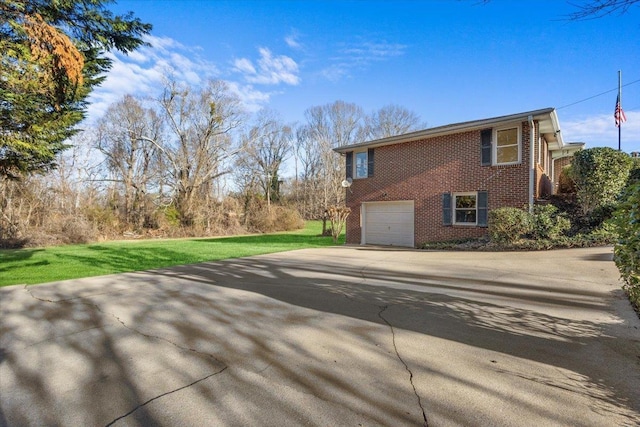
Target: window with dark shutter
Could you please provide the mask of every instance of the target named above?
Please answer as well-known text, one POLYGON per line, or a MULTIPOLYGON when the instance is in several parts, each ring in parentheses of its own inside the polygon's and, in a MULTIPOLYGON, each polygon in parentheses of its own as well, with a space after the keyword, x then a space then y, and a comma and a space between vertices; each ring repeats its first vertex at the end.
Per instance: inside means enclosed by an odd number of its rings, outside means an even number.
POLYGON ((487 191, 478 191, 477 196, 477 225, 481 227, 487 227, 488 223, 488 195, 487 191))
POLYGON ((374 174, 374 149, 372 148, 368 150, 367 154, 368 158, 368 163, 367 176, 371 178, 374 174))
POLYGON ((495 153, 494 164, 518 164, 521 160, 521 127, 519 124, 514 126, 496 130, 495 153))
POLYGON ((353 152, 347 152, 346 155, 346 178, 352 178, 353 176, 352 169, 353 171, 353 152))
POLYGON ((443 221, 443 225, 452 225, 452 218, 451 193, 443 193, 442 196, 443 221))
POLYGON ((492 163, 492 129, 485 129, 481 131, 481 166, 490 166, 492 163))

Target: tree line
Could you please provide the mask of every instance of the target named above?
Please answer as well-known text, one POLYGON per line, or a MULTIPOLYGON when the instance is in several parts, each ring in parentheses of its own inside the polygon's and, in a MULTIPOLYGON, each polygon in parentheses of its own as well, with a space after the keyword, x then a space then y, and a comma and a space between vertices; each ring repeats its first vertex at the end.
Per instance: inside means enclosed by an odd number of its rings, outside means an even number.
POLYGON ((242 103, 223 81, 210 81, 196 88, 167 78, 159 94, 151 100, 128 95, 111 106, 95 126, 81 130, 90 92, 103 81, 111 66, 109 51, 131 52, 145 44, 143 37, 153 28, 130 13, 115 16, 107 7, 113 0, 74 1, 5 0, 0 5, 0 240, 3 245, 43 244, 94 239, 127 234, 198 235, 269 230, 299 226, 301 218, 319 218, 328 206, 342 203, 343 161, 331 151, 336 146, 406 132, 420 126, 418 116, 402 107, 388 106, 369 114, 356 105, 340 101, 307 109, 304 124, 285 123, 277 112, 265 110, 252 115, 243 111, 242 103), (284 172, 286 161, 295 170, 284 172))
POLYGON ((246 113, 241 102, 224 81, 213 80, 198 88, 168 79, 156 98, 151 99, 127 95, 109 107, 102 118, 64 142, 69 148, 56 155, 56 167, 36 174, 23 174, 20 179, 3 178, 0 182, 0 237, 6 245, 85 241, 126 235, 200 236, 252 231, 273 231, 298 227, 303 219, 319 219, 330 206, 343 204, 344 160, 332 150, 338 146, 405 133, 424 126, 416 114, 398 105, 388 105, 368 114, 357 104, 339 101, 306 109, 303 123, 286 123, 276 111, 265 109, 253 114, 246 113))

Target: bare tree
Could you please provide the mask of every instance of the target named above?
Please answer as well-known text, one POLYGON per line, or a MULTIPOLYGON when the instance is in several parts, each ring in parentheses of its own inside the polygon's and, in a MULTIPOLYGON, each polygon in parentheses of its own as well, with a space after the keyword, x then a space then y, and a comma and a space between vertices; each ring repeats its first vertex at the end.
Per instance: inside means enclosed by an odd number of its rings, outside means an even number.
MULTIPOLYGON (((636 5, 640 0, 588 0, 590 1, 585 1, 581 4, 570 1, 568 2, 578 10, 565 16, 567 20, 581 20, 596 19, 613 14, 626 14, 632 6, 636 5)), ((491 0, 482 0, 482 3, 486 4, 491 2, 491 0)))
POLYGON ((108 170, 112 174, 113 180, 121 186, 123 197, 122 213, 126 223, 138 227, 143 226, 149 212, 148 199, 147 195, 153 180, 157 178, 158 149, 156 144, 161 141, 162 124, 159 115, 152 109, 146 108, 136 99, 128 94, 120 101, 110 107, 100 122, 98 127, 97 148, 105 157, 108 170))
POLYGON ((255 125, 251 127, 247 134, 243 138, 243 151, 238 160, 242 173, 251 175, 251 179, 246 181, 259 184, 269 206, 271 201, 278 201, 280 197, 280 168, 291 152, 292 144, 292 130, 291 126, 283 124, 281 120, 273 110, 262 110, 258 113, 255 125))
POLYGON ((306 218, 316 218, 321 210, 320 207, 320 172, 322 168, 322 155, 320 145, 318 141, 310 136, 310 131, 308 126, 299 126, 296 130, 296 137, 294 143, 295 169, 294 196, 300 213, 306 218))
POLYGON ((310 108, 305 112, 306 123, 297 129, 295 142, 296 164, 301 167, 296 176, 300 181, 297 187, 300 193, 298 200, 299 208, 305 217, 319 218, 330 205, 341 205, 344 201, 344 191, 340 184, 344 177, 345 171, 344 158, 334 153, 333 148, 340 146, 406 133, 425 126, 414 112, 396 105, 388 105, 367 116, 359 106, 341 101, 310 108))
POLYGON ((180 222, 186 226, 192 225, 195 217, 198 195, 210 200, 214 189, 213 181, 232 170, 228 168, 227 161, 240 150, 233 144, 232 131, 241 125, 243 117, 240 100, 230 92, 226 84, 221 81, 210 81, 203 89, 195 89, 171 81, 167 83, 159 103, 168 133, 167 141, 153 141, 161 151, 166 162, 169 184, 173 189, 175 203, 180 215, 180 222))
POLYGON ((5 175, 0 175, 0 243, 12 245, 17 244, 14 240, 23 238, 31 220, 31 214, 35 208, 34 204, 39 202, 36 192, 32 191, 29 181, 34 178, 30 177, 22 181, 7 178, 5 175))
POLYGON ((52 192, 56 194, 57 208, 66 214, 77 215, 82 206, 91 206, 94 202, 100 189, 100 179, 102 175, 101 159, 97 159, 93 150, 97 134, 93 128, 88 128, 73 136, 68 142, 70 147, 58 156, 57 163, 58 167, 47 176, 48 184, 52 192))
POLYGON ((569 20, 576 20, 595 19, 616 13, 621 14, 627 13, 631 7, 640 1, 640 0, 592 0, 582 4, 571 3, 577 8, 577 11, 568 15, 569 20))
POLYGON ((342 101, 337 101, 333 103, 310 108, 304 113, 307 120, 306 129, 307 135, 317 147, 320 157, 320 167, 317 172, 317 176, 321 197, 320 206, 316 206, 316 215, 320 216, 330 205, 341 205, 344 200, 344 194, 339 184, 344 177, 344 161, 331 150, 335 147, 356 143, 365 139, 365 115, 361 107, 355 104, 342 101))
POLYGON ((366 140, 372 140, 379 139, 402 134, 421 129, 426 128, 426 124, 420 122, 420 118, 416 113, 401 106, 390 104, 374 112, 366 118, 366 140))
POLYGON ((92 237, 83 210, 88 204, 95 202, 90 197, 95 197, 96 187, 89 177, 96 177, 97 169, 88 141, 88 130, 77 134, 68 141, 69 148, 58 156, 56 161, 57 167, 46 175, 36 175, 26 176, 20 181, 8 180, 4 177, 0 177, 0 246, 4 240, 4 244, 28 243, 41 245, 68 242, 86 241, 92 237))

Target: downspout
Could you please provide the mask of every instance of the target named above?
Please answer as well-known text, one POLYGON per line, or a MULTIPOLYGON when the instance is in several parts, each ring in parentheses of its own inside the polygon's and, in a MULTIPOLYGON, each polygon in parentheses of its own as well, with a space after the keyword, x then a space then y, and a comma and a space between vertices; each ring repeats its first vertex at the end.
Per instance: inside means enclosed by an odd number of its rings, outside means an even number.
MULTIPOLYGON (((556 186, 557 182, 556 181, 556 161, 553 157, 553 154, 549 154, 549 163, 551 163, 549 173, 551 177, 551 194, 555 194, 558 189, 556 186)), ((549 146, 548 144, 547 147, 549 146)))
POLYGON ((529 158, 530 162, 529 177, 529 213, 533 214, 534 199, 534 195, 535 165, 535 145, 534 141, 535 135, 535 126, 533 116, 529 114, 528 119, 530 134, 529 140, 530 144, 530 151, 529 158))

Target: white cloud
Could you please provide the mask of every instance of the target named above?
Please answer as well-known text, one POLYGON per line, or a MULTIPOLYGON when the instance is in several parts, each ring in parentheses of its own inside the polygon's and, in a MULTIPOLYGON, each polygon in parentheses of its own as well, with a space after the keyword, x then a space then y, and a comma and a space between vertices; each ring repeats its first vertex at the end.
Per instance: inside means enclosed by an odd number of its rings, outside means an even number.
POLYGON ((250 74, 257 74, 257 72, 250 60, 243 58, 242 59, 238 59, 234 61, 234 65, 239 72, 250 74))
POLYGON ((290 48, 295 49, 303 49, 303 45, 299 42, 299 34, 295 31, 294 30, 291 34, 285 37, 285 42, 290 48))
POLYGON ((333 82, 337 82, 338 81, 349 74, 349 69, 350 67, 346 64, 333 64, 321 70, 320 73, 324 78, 333 82))
POLYGON ((197 49, 187 47, 168 37, 145 36, 145 41, 151 45, 142 47, 128 55, 112 52, 107 55, 112 61, 112 67, 102 85, 94 90, 89 99, 88 120, 92 121, 102 116, 110 105, 120 100, 123 96, 128 94, 145 97, 153 97, 157 96, 162 86, 164 77, 169 75, 176 80, 195 85, 201 84, 208 79, 217 77, 220 73, 215 64, 200 57, 197 49))
POLYGON ((389 58, 403 55, 407 46, 402 44, 382 42, 366 42, 356 45, 346 46, 340 51, 348 56, 353 60, 367 63, 377 61, 385 60, 389 58))
POLYGON ((276 85, 282 83, 290 85, 298 85, 300 81, 298 74, 298 64, 291 58, 285 55, 273 56, 270 50, 266 48, 259 48, 260 57, 257 62, 256 67, 251 60, 244 58, 237 59, 233 62, 236 71, 242 73, 247 82, 255 84, 276 85))
POLYGON ((366 42, 344 44, 337 50, 338 54, 329 59, 329 65, 319 72, 320 74, 331 81, 336 81, 350 74, 352 69, 367 69, 372 63, 386 61, 392 58, 404 55, 407 48, 406 45, 396 43, 364 41, 366 42))
MULTIPOLYGON (((152 46, 144 46, 129 54, 111 53, 107 55, 112 61, 112 66, 101 86, 96 88, 90 96, 87 118, 88 125, 103 116, 109 106, 119 101, 128 94, 143 98, 154 98, 158 97, 168 76, 177 81, 194 86, 202 85, 209 79, 221 78, 222 73, 214 63, 201 57, 199 48, 185 46, 173 39, 166 37, 145 36, 145 40, 152 46)), ((275 91, 262 91, 255 88, 253 84, 276 84, 281 83, 297 85, 300 80, 297 74, 298 66, 291 58, 284 56, 273 56, 270 50, 264 48, 259 50, 260 56, 256 66, 248 59, 237 59, 234 63, 234 71, 242 73, 248 83, 226 80, 229 89, 238 96, 247 112, 255 112, 269 103, 271 97, 279 93, 275 91)))
POLYGON ((257 90, 251 85, 242 85, 236 82, 229 82, 228 80, 227 84, 229 88, 242 102, 245 108, 249 112, 255 112, 263 108, 269 101, 274 92, 266 92, 257 90))
POLYGON ((185 47, 180 43, 172 38, 166 37, 160 37, 149 35, 145 36, 145 42, 149 43, 153 47, 157 49, 164 50, 179 48, 185 47))
MULTIPOLYGON (((562 135, 565 142, 585 142, 587 148, 601 146, 618 149, 618 129, 615 125, 613 112, 610 114, 602 114, 566 120, 561 120, 562 135)), ((623 123, 621 132, 622 150, 626 152, 636 151, 640 151, 640 111, 626 111, 627 122, 623 123)))
POLYGON ((128 59, 132 61, 133 62, 144 63, 148 61, 149 57, 136 50, 137 51, 130 52, 128 55, 128 59))

